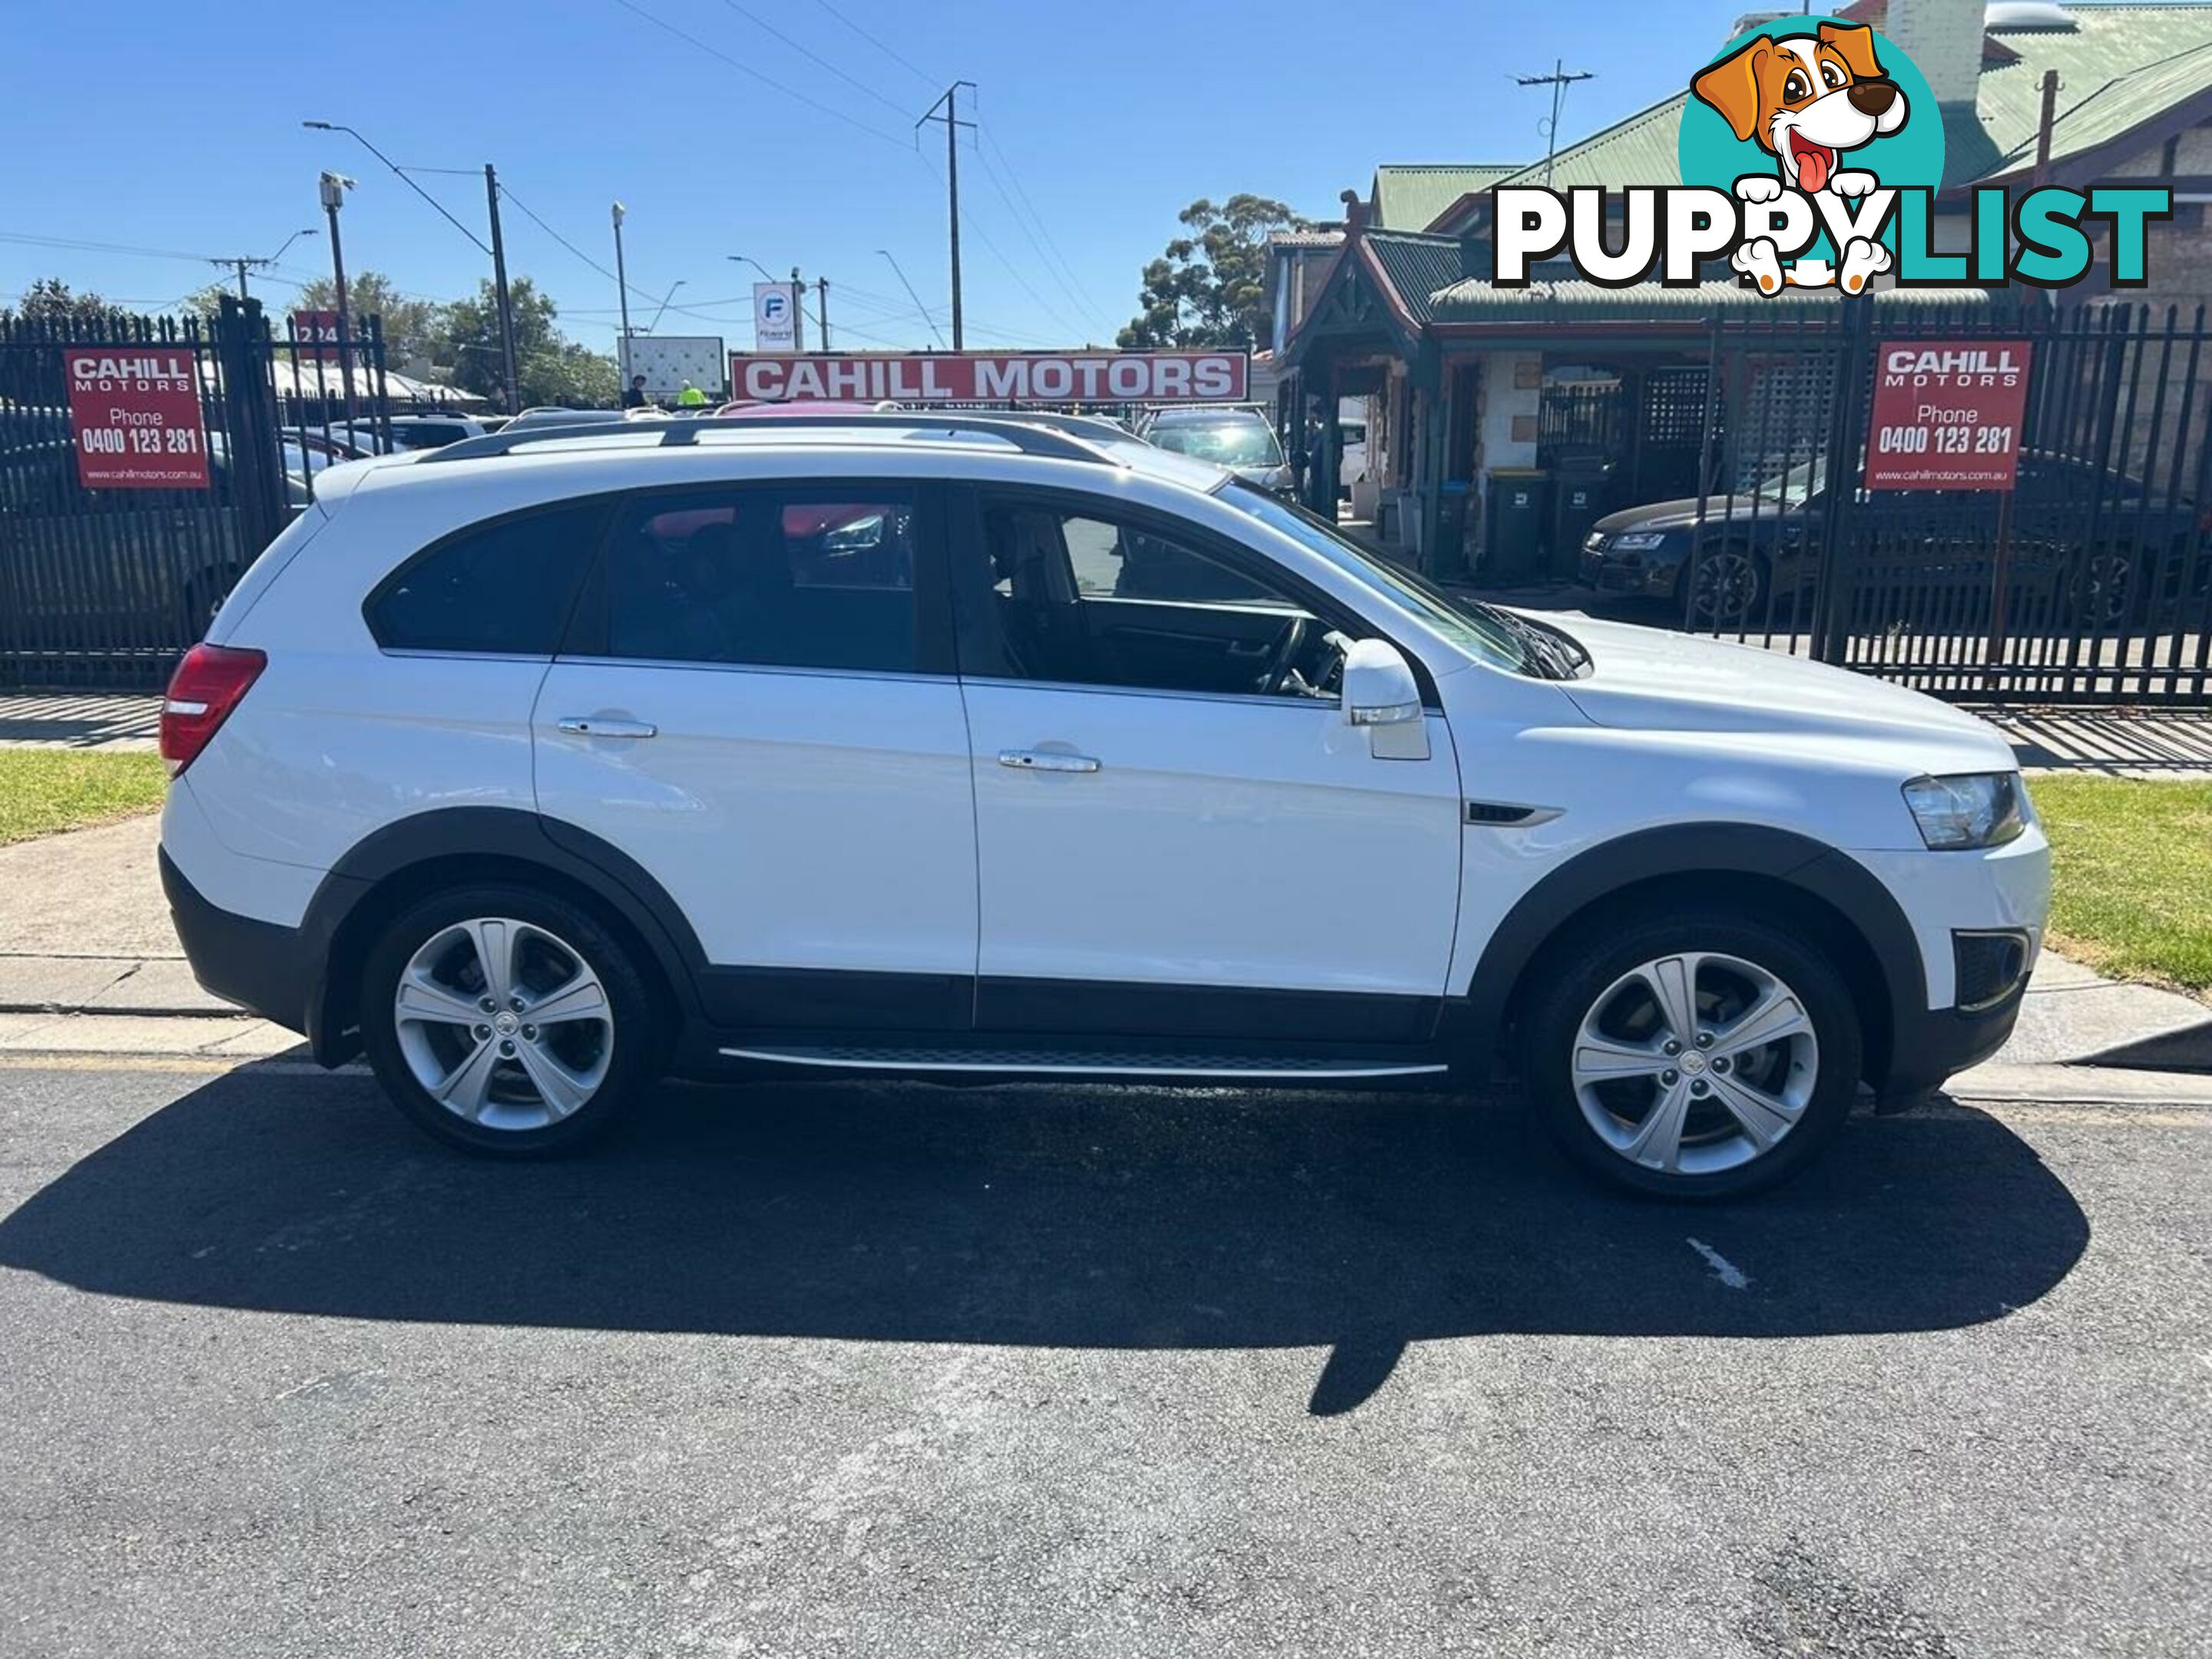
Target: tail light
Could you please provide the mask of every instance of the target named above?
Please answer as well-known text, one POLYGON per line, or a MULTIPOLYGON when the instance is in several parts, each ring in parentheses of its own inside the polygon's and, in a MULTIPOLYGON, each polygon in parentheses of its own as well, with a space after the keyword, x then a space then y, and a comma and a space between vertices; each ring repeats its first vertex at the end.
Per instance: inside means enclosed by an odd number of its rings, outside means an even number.
POLYGON ((201 752, 266 666, 266 655, 259 650, 216 646, 203 642, 193 647, 180 661, 167 687, 160 721, 160 750, 172 776, 180 775, 201 752))

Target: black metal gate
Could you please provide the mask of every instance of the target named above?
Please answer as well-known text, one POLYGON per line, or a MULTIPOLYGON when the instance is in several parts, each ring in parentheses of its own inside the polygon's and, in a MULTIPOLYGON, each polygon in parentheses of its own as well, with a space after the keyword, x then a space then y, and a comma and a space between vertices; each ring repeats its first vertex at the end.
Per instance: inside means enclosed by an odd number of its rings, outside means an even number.
POLYGON ((1717 319, 1711 324, 1702 492, 1675 589, 1684 625, 1837 663, 1961 701, 2204 703, 2212 687, 2212 448, 2206 441, 2212 367, 2204 315, 2105 303, 2063 309, 2038 304, 1998 317, 1982 308, 1881 310, 1863 300, 1840 303, 1833 319, 1717 319), (1865 489, 1862 479, 1876 360, 1899 343, 2026 342, 2033 355, 2013 491, 1865 489))
POLYGON ((216 605, 269 541, 311 500, 315 471, 389 434, 380 334, 373 318, 344 343, 276 337, 257 302, 225 300, 214 319, 111 314, 70 320, 0 316, 0 687, 159 688, 179 655, 200 636, 216 605), (208 449, 206 488, 88 488, 79 480, 79 441, 69 408, 66 355, 88 347, 114 354, 162 347, 191 353, 208 449))

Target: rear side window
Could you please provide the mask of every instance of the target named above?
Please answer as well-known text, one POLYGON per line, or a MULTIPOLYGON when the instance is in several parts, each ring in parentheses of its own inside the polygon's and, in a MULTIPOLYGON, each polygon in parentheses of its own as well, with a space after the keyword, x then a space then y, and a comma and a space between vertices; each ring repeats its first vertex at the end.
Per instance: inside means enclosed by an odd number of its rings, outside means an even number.
POLYGON ((599 543, 608 508, 604 501, 572 504, 510 517, 458 533, 406 565, 373 595, 366 610, 372 634, 387 649, 546 656, 555 653, 580 580, 599 543))
POLYGON ((914 572, 918 531, 915 498, 902 486, 835 483, 802 487, 733 487, 635 498, 623 507, 610 541, 606 565, 606 651, 614 658, 904 673, 918 667, 914 572))

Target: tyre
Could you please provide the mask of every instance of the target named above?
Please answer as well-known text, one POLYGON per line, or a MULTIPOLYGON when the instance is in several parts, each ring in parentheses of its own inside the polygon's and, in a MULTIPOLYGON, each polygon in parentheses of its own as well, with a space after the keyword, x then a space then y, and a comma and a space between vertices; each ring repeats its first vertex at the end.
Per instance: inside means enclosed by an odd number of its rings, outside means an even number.
POLYGON ((368 1060, 391 1099, 418 1127, 445 1142, 481 1153, 532 1158, 566 1150, 599 1133, 659 1079, 663 1049, 650 996, 631 952, 588 911, 562 897, 521 885, 495 884, 452 890, 411 907, 390 924, 372 948, 364 968, 360 1024, 368 1060))
POLYGON ((1835 1133, 1850 1111, 1861 1073, 1862 1038, 1856 1006, 1843 977, 1820 949, 1793 933, 1722 909, 1676 906, 1589 929, 1547 956, 1542 984, 1522 1025, 1522 1073, 1531 1105, 1566 1152, 1590 1174, 1640 1192, 1688 1200, 1735 1197, 1765 1188, 1800 1170, 1835 1133))
POLYGON ((1714 626, 1754 617, 1765 595, 1768 578, 1765 557, 1741 546, 1725 544, 1709 550, 1697 563, 1691 584, 1688 608, 1691 627, 1714 626))

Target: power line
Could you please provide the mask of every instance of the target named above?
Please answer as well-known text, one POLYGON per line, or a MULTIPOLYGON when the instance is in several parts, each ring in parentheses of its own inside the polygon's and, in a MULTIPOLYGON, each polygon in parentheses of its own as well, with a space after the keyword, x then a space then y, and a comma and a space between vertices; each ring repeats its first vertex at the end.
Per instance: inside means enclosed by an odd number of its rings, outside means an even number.
POLYGON ((823 58, 733 0, 722 0, 727 8, 805 58, 879 103, 903 116, 903 108, 892 100, 849 73, 830 59, 823 58))
POLYGON ((1060 267, 1079 293, 1087 307, 1099 320, 1109 320, 1059 246, 1022 184, 1011 157, 997 142, 994 130, 979 121, 978 131, 1006 171, 1006 178, 1060 267))
POLYGON ((783 94, 886 143, 905 148, 905 141, 774 79, 748 64, 646 10, 630 0, 613 0, 615 3, 641 19, 783 94))
POLYGON ((1036 256, 1038 264, 1051 277, 1079 314, 1091 313, 1090 320, 1095 323, 1104 320, 1096 313, 1097 307, 1086 304, 1053 264, 1038 237, 1021 215, 990 158, 989 152, 979 146, 975 153, 996 192, 1036 256))
MULTIPOLYGON (((1038 307, 1073 337, 1084 334, 1088 331, 1071 322, 1042 295, 971 215, 963 209, 959 216, 963 226, 979 238, 1038 307)), ((917 152, 917 160, 936 177, 936 170, 927 156, 917 152)))
POLYGON ((832 17, 890 60, 933 88, 941 85, 943 78, 923 70, 887 45, 878 37, 853 21, 827 0, 817 0, 817 3, 832 17))
POLYGON ((182 252, 74 239, 45 238, 14 233, 0 233, 0 242, 63 250, 104 252, 141 257, 177 259, 199 264, 207 263, 210 256, 182 252))

